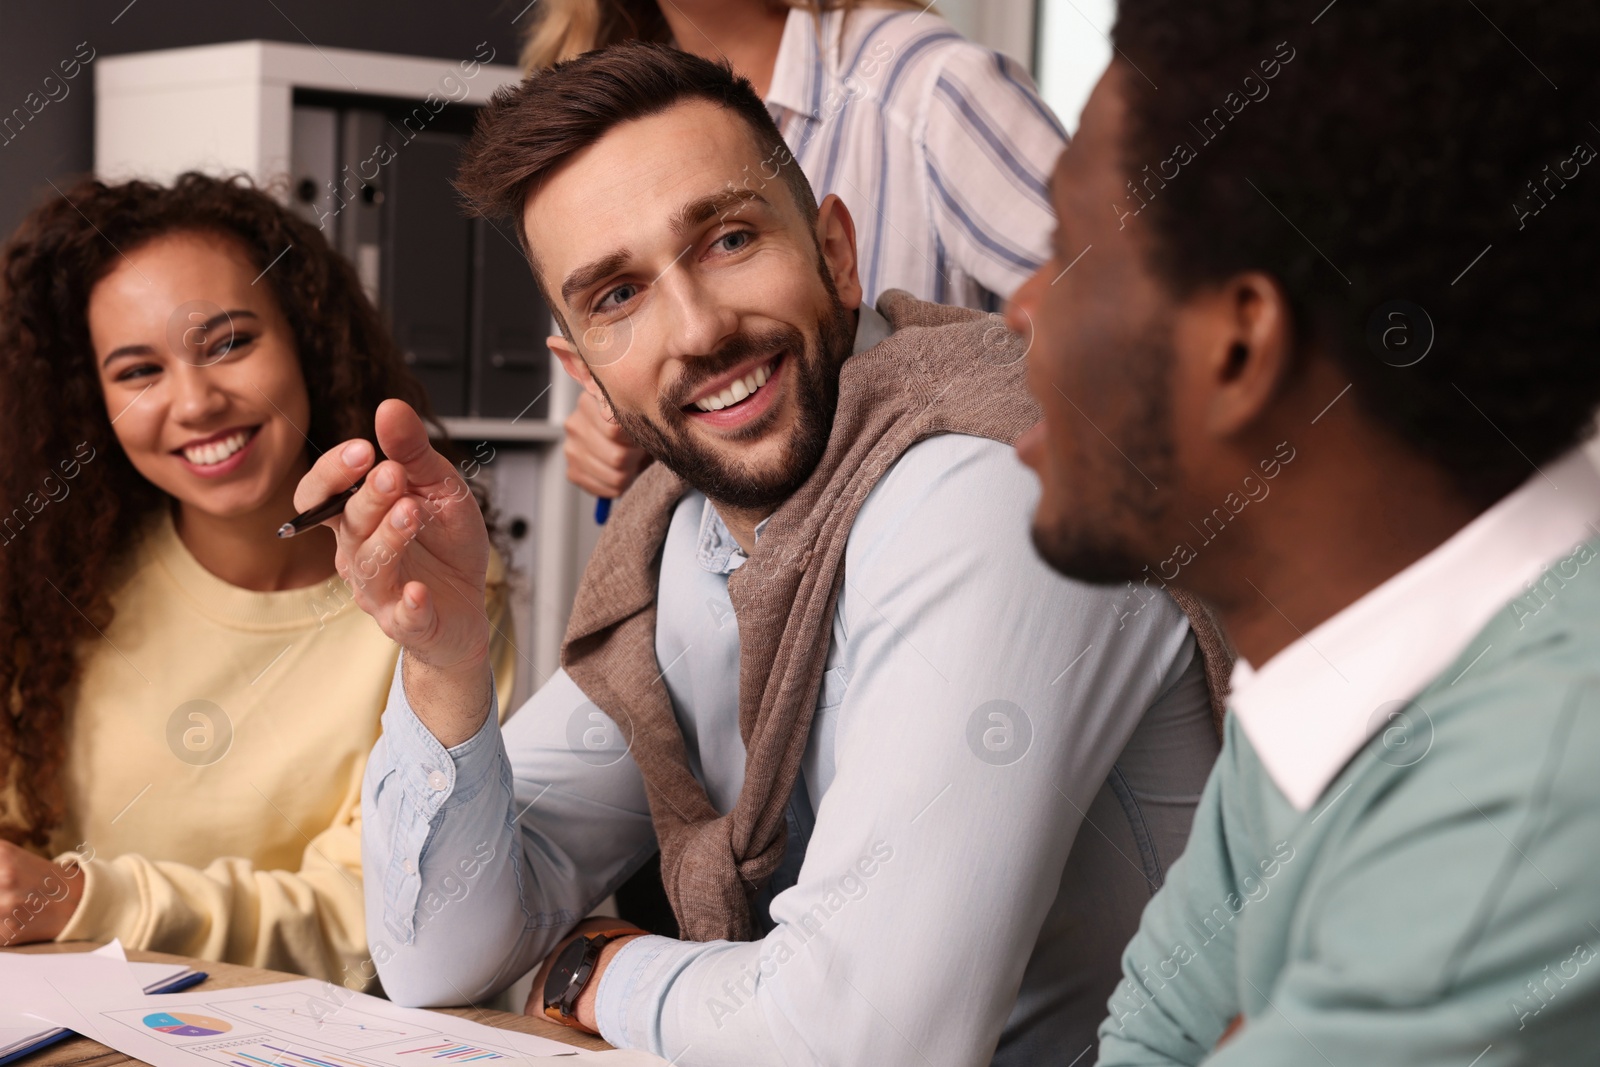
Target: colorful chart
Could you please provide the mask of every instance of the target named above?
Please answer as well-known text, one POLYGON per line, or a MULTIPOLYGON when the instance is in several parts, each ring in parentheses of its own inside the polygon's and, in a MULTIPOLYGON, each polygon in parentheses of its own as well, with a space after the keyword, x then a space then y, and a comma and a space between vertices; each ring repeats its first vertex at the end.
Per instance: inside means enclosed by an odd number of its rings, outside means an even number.
POLYGON ((258 1035, 185 1045, 184 1050, 226 1067, 378 1067, 383 1061, 357 1059, 321 1050, 310 1045, 258 1035))
POLYGON ((170 1013, 163 1012, 146 1015, 142 1020, 145 1027, 179 1037, 196 1037, 213 1036, 228 1032, 232 1029, 231 1024, 212 1017, 189 1013, 170 1013))
POLYGON ((400 1050, 397 1054, 426 1054, 435 1059, 443 1059, 464 1062, 487 1059, 501 1059, 506 1058, 500 1053, 470 1045, 452 1042, 444 1042, 424 1047, 400 1050))
POLYGON ((230 1046, 225 1049, 217 1049, 214 1056, 232 1067, 371 1067, 366 1062, 297 1046, 292 1042, 268 1039, 241 1046, 230 1046))

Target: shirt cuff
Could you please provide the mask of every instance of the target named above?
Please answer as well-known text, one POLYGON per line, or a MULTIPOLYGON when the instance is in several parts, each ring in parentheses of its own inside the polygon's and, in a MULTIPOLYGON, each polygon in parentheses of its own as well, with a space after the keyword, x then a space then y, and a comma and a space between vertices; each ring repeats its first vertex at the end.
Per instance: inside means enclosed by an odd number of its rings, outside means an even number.
POLYGON ((126 948, 143 948, 149 924, 149 908, 137 874, 134 870, 103 859, 88 859, 74 852, 57 857, 56 863, 75 863, 85 881, 83 892, 76 909, 55 940, 60 941, 121 939, 126 948))
POLYGON ((384 926, 401 944, 411 944, 415 934, 417 902, 421 890, 423 855, 440 812, 448 804, 454 806, 468 803, 499 777, 506 757, 499 733, 498 698, 491 684, 489 711, 479 731, 462 743, 447 750, 416 715, 407 698, 403 682, 406 657, 403 651, 396 665, 383 722, 382 752, 385 766, 376 768, 379 781, 393 777, 382 789, 400 794, 378 805, 379 812, 368 813, 369 827, 380 822, 385 814, 394 821, 387 867, 383 872, 384 926))
POLYGON ((495 741, 499 731, 498 698, 491 680, 490 705, 484 722, 475 735, 447 750, 416 715, 406 696, 403 680, 406 657, 402 652, 396 668, 384 721, 384 733, 391 739, 389 752, 391 769, 400 776, 403 789, 430 821, 447 801, 464 802, 476 795, 495 774, 502 751, 495 741))
MULTIPOLYGON (((651 935, 630 940, 613 958, 602 975, 596 995, 596 1020, 602 1036, 615 1047, 642 1049, 660 1057, 681 1056, 688 1048, 667 1049, 667 1040, 681 1040, 687 1020, 681 1006, 668 1017, 668 996, 694 996, 679 982, 691 966, 725 967, 729 974, 739 974, 741 980, 750 976, 750 966, 764 942, 692 942, 651 935), (724 957, 712 964, 710 957, 724 957)), ((731 1035, 734 1046, 746 1048, 751 1057, 746 1062, 757 1062, 768 1049, 759 1012, 751 1012, 744 1021, 753 1031, 731 1035)), ((726 1002, 708 1001, 706 1019, 718 1032, 754 992, 753 987, 730 995, 726 1002)), ((730 979, 723 988, 735 987, 730 979)))
POLYGON ((648 935, 633 939, 623 946, 611 960, 603 974, 596 995, 596 1017, 601 1036, 616 1048, 643 1048, 653 1051, 658 1042, 649 1040, 656 1027, 651 1023, 659 1013, 660 996, 652 997, 649 1005, 638 1003, 640 991, 656 983, 654 979, 647 980, 647 975, 658 971, 657 963, 677 947, 695 948, 699 946, 656 935, 648 935))

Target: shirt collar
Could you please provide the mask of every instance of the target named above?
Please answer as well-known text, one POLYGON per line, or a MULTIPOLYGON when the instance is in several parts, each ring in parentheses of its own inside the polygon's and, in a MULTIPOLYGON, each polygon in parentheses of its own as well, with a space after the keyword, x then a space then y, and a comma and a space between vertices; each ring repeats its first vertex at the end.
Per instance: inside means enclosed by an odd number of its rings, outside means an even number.
MULTIPOLYGON (((697 543, 696 561, 700 567, 712 573, 730 574, 748 559, 708 498, 704 505, 697 543)), ((892 333, 892 327, 886 318, 871 305, 863 303, 859 310, 852 354, 857 355, 877 345, 892 333)), ((758 542, 768 519, 764 519, 755 528, 754 533, 758 542)))
POLYGON ((820 44, 813 14, 798 8, 789 11, 765 103, 807 115, 813 115, 816 109, 814 98, 819 97, 823 68, 820 44))
POLYGON ((864 302, 859 309, 858 321, 854 337, 853 354, 858 355, 874 347, 890 336, 894 330, 887 318, 871 305, 864 302))
POLYGON ((1424 690, 1466 650, 1480 630, 1550 564, 1600 533, 1600 473, 1582 449, 1567 454, 1469 523, 1441 545, 1306 634, 1256 670, 1241 659, 1234 668, 1230 706, 1273 781, 1298 811, 1307 811, 1353 755, 1388 721, 1388 712, 1424 690))

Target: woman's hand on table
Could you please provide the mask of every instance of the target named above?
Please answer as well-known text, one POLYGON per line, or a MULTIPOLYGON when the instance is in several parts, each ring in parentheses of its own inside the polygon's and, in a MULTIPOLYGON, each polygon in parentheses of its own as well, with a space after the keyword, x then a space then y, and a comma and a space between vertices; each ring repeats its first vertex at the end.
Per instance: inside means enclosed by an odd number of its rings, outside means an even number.
POLYGON ((0 947, 52 940, 66 927, 82 898, 84 883, 83 873, 75 864, 63 866, 8 842, 0 842, 0 915, 5 917, 0 924, 0 947))

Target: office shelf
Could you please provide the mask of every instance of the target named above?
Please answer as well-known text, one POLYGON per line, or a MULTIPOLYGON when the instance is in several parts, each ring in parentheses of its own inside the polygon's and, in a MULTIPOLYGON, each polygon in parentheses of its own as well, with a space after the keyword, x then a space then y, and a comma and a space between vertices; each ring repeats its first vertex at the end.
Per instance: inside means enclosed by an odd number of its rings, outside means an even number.
POLYGON ((559 442, 563 435, 562 425, 548 420, 526 419, 522 420, 470 417, 446 417, 439 419, 451 437, 459 441, 471 441, 549 443, 559 442))

